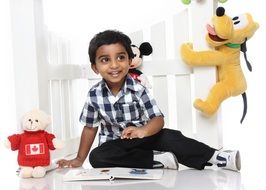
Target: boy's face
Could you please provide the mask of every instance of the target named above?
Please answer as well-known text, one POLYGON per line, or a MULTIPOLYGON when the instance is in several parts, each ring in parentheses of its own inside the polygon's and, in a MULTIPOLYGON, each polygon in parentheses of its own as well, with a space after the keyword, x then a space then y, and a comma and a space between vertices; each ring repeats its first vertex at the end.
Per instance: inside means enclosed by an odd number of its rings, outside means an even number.
POLYGON ((104 45, 100 46, 96 52, 96 61, 95 59, 96 64, 91 65, 93 70, 96 74, 100 74, 107 83, 107 84, 112 91, 112 87, 118 88, 120 89, 123 84, 125 76, 128 74, 129 66, 131 62, 131 60, 128 55, 126 49, 119 43, 114 43, 116 44, 104 45))

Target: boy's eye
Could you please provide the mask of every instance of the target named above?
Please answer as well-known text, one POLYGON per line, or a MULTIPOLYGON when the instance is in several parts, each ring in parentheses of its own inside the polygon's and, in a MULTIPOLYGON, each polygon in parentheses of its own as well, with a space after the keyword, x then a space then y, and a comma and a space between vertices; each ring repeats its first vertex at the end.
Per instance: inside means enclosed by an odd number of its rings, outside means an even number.
POLYGON ((109 58, 108 57, 104 57, 99 60, 103 63, 105 63, 109 61, 109 58))
POLYGON ((118 61, 122 61, 126 59, 126 56, 124 55, 119 55, 117 58, 118 61))

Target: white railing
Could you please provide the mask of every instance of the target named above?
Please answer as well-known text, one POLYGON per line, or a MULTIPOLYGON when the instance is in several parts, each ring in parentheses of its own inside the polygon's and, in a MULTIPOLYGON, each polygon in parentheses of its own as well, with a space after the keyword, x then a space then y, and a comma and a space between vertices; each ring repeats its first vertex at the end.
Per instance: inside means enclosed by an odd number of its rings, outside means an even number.
MULTIPOLYGON (((166 127, 180 130, 187 136, 198 139, 218 148, 221 144, 219 141, 221 136, 220 129, 217 121, 213 123, 213 119, 208 125, 208 118, 201 117, 205 124, 210 126, 201 126, 202 122, 196 122, 196 112, 192 105, 194 98, 195 85, 193 83, 194 74, 192 69, 185 65, 182 61, 179 54, 179 48, 182 43, 189 41, 189 23, 188 10, 185 9, 171 18, 153 25, 141 31, 137 31, 130 34, 133 44, 138 45, 145 41, 149 41, 153 48, 153 52, 149 59, 144 57, 144 62, 141 68, 142 72, 147 75, 152 85, 152 92, 158 104, 165 116, 166 127), (205 127, 210 127, 211 130, 199 133, 205 127)), ((59 138, 64 139, 68 148, 64 150, 63 155, 72 153, 76 151, 82 127, 79 123, 79 117, 87 92, 91 86, 101 79, 91 71, 88 59, 79 65, 74 65, 75 61, 71 56, 71 42, 56 36, 50 32, 49 49, 48 53, 50 58, 48 81, 50 85, 50 106, 53 117, 53 123, 52 132, 56 134, 59 138)), ((56 157, 61 154, 58 150, 56 157)))
MULTIPOLYGON (((87 47, 74 45, 72 41, 53 34, 47 31, 43 21, 42 1, 28 0, 24 2, 16 1, 11 1, 12 19, 12 37, 15 43, 13 52, 14 56, 15 79, 16 93, 16 107, 18 124, 22 114, 36 106, 52 115, 53 121, 53 125, 47 130, 51 130, 59 138, 65 140, 67 146, 62 150, 55 151, 54 158, 61 157, 76 152, 82 127, 79 122, 79 115, 86 97, 88 89, 100 78, 91 71, 88 59, 81 59, 74 54, 79 51, 87 52, 87 47), (23 27, 23 32, 20 31, 22 25, 23 27)), ((222 138, 220 112, 211 118, 205 118, 191 106, 195 96, 205 98, 211 86, 215 81, 215 68, 188 68, 181 60, 179 54, 179 48, 182 42, 192 41, 195 49, 204 49, 208 48, 205 41, 205 24, 209 22, 217 5, 217 0, 210 1, 192 1, 188 8, 175 15, 171 18, 153 25, 146 28, 141 31, 132 32, 130 35, 134 44, 139 45, 142 41, 147 41, 151 43, 154 50, 150 59, 144 60, 142 71, 148 76, 152 85, 152 91, 160 107, 165 115, 167 127, 181 130, 185 135, 196 138, 216 148, 220 148, 222 138)))

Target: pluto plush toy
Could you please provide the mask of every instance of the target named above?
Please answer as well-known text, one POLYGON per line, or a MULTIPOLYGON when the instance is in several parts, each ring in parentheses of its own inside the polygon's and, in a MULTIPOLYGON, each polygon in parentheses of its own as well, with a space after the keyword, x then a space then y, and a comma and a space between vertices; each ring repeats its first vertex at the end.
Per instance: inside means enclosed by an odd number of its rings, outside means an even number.
POLYGON ((45 130, 51 122, 51 117, 44 112, 40 110, 32 110, 23 116, 21 124, 23 129, 23 133, 18 134, 14 134, 8 137, 5 143, 6 147, 14 151, 18 149, 18 163, 20 167, 20 176, 23 178, 31 178, 29 177, 37 178, 44 177, 46 173, 46 169, 50 164, 50 150, 54 150, 57 148, 63 148, 63 143, 55 138, 55 135, 47 132, 45 130))
POLYGON ((209 116, 213 115, 217 110, 222 102, 229 97, 242 94, 244 105, 244 111, 240 122, 242 123, 247 111, 247 105, 246 94, 247 84, 240 63, 240 51, 243 52, 249 70, 252 70, 251 66, 246 57, 246 41, 251 38, 259 26, 256 22, 254 22, 251 15, 247 13, 231 18, 225 14, 225 9, 219 6, 216 10, 216 15, 213 16, 212 23, 214 25, 207 25, 207 31, 206 40, 209 45, 214 48, 214 50, 202 51, 194 51, 191 43, 182 44, 181 49, 181 57, 185 63, 191 66, 216 66, 217 72, 217 83, 211 88, 206 100, 198 99, 194 100, 194 107, 206 115, 209 116))
POLYGON ((142 85, 148 88, 151 88, 151 84, 149 83, 148 79, 139 69, 143 62, 143 56, 147 56, 151 54, 153 50, 151 44, 148 42, 144 42, 138 47, 135 45, 131 45, 132 50, 134 54, 134 56, 130 65, 129 74, 130 74, 132 78, 139 81, 142 85))

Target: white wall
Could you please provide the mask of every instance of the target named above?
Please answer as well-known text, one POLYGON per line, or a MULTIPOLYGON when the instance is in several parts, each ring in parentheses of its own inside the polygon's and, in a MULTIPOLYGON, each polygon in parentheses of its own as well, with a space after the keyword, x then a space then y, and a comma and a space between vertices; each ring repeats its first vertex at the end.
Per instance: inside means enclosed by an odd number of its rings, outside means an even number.
MULTIPOLYGON (((259 0, 228 0, 228 2, 221 5, 226 8, 226 12, 230 15, 246 12, 252 13, 253 17, 261 25, 254 37, 247 42, 248 58, 253 67, 253 72, 248 72, 243 59, 243 69, 247 78, 248 84, 247 97, 248 95, 248 112, 244 122, 241 126, 239 122, 242 112, 242 100, 240 96, 226 100, 223 104, 224 138, 224 142, 225 148, 237 148, 241 150, 242 154, 242 158, 246 165, 250 170, 254 170, 254 165, 262 167, 261 160, 266 157, 263 139, 266 131, 265 113, 264 108, 266 104, 266 94, 263 82, 266 81, 264 57, 264 46, 266 29, 265 24, 266 11, 259 0), (260 158, 257 157, 258 152, 260 158)), ((46 15, 46 22, 50 30, 55 31, 61 35, 76 38, 81 38, 88 42, 95 33, 107 28, 115 28, 127 32, 141 28, 147 24, 153 23, 166 16, 172 15, 183 6, 179 0, 138 0, 125 2, 125 0, 99 0, 95 1, 69 0, 45 0, 46 15)), ((17 127, 15 113, 14 81, 12 61, 12 44, 10 31, 9 8, 9 1, 0 1, 0 18, 2 23, 0 33, 1 60, 0 69, 0 85, 2 89, 0 95, 1 130, 0 137, 2 141, 9 133, 13 133, 17 127)))
POLYGON ((11 130, 15 131, 16 127, 15 115, 16 111, 15 105, 14 86, 14 80, 12 52, 11 29, 10 20, 9 1, 0 1, 0 21, 1 25, 0 34, 0 72, 0 85, 1 89, 0 98, 0 116, 1 114, 0 140, 4 138, 11 130))
POLYGON ((49 25, 49 28, 56 31, 62 35, 74 36, 78 33, 80 37, 85 37, 89 40, 91 35, 92 35, 106 29, 118 29, 124 32, 136 31, 137 29, 141 29, 145 26, 163 19, 165 16, 175 14, 183 5, 180 0, 139 0, 130 1, 126 0, 99 0, 95 1, 77 0, 44 0, 44 7, 47 14, 45 16, 46 21, 49 25), (58 10, 60 10, 60 14, 58 14, 58 10))
MULTIPOLYGON (((11 28, 10 18, 9 1, 0 1, 0 43, 0 85, 1 89, 0 96, 0 114, 1 118, 0 135, 0 153, 1 157, 0 168, 2 168, 2 172, 0 172, 0 178, 3 179, 7 176, 4 175, 10 174, 14 175, 17 168, 16 164, 10 164, 11 163, 16 163, 16 153, 8 150, 4 148, 3 142, 9 134, 17 131, 16 112, 15 102, 14 79, 14 75, 12 53, 11 28)), ((11 184, 9 188, 14 189, 19 189, 16 185, 11 184)))

